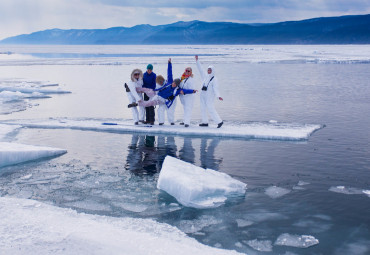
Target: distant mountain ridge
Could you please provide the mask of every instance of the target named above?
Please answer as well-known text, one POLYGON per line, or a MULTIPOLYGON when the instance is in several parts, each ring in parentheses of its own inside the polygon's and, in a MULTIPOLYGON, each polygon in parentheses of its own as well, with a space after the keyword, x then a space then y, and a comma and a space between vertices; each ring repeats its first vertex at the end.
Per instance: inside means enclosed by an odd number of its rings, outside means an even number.
POLYGON ((365 15, 356 15, 336 17, 326 17, 310 19, 299 21, 289 21, 276 23, 260 24, 248 24, 225 22, 205 22, 196 20, 188 22, 177 22, 172 24, 155 26, 147 25, 138 25, 130 28, 124 27, 114 27, 106 29, 73 29, 67 30, 57 29, 53 29, 10 37, 0 41, 1 44, 59 44, 63 45, 68 44, 73 45, 124 44, 370 44, 370 14, 365 15))

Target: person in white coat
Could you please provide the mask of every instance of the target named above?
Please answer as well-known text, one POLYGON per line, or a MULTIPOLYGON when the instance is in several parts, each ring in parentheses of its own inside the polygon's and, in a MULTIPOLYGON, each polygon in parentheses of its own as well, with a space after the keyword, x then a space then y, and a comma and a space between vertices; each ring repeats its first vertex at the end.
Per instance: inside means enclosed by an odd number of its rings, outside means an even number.
POLYGON ((214 104, 214 99, 217 98, 222 101, 224 99, 220 95, 218 85, 218 81, 215 75, 215 70, 213 66, 209 66, 206 72, 202 67, 198 59, 197 54, 195 57, 197 66, 203 80, 202 85, 202 90, 200 94, 200 104, 201 114, 202 120, 199 126, 204 127, 208 127, 208 112, 212 119, 217 124, 217 128, 220 128, 223 124, 223 122, 216 110, 214 104))
MULTIPOLYGON (((141 70, 139 69, 134 69, 131 74, 131 80, 126 84, 125 82, 125 86, 129 101, 130 105, 132 103, 138 102, 143 100, 143 97, 141 93, 139 94, 137 93, 136 88, 142 88, 143 84, 143 74, 141 70)), ((144 123, 145 108, 141 106, 140 105, 139 110, 135 107, 131 108, 134 122, 135 126, 139 124, 139 122, 144 123)))
MULTIPOLYGON (((185 127, 189 127, 192 115, 192 112, 194 100, 194 94, 188 94, 184 95, 180 95, 180 100, 183 106, 184 114, 183 118, 183 122, 180 123, 180 125, 185 125, 185 127)), ((195 88, 193 76, 192 69, 191 67, 187 67, 181 78, 181 82, 179 86, 182 89, 194 90, 195 88)))

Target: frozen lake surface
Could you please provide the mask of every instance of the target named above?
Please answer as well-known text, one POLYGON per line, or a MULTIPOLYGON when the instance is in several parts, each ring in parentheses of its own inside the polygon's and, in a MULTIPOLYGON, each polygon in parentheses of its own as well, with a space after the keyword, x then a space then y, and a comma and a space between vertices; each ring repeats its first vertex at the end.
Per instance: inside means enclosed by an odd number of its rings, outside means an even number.
MULTIPOLYGON (((54 246, 62 236, 70 234, 73 230, 67 228, 82 220, 98 229, 104 224, 105 231, 125 234, 120 227, 131 221, 137 240, 143 238, 141 254, 166 242, 167 253, 180 249, 196 254, 215 254, 209 247, 248 254, 368 254, 370 250, 370 147, 370 115, 370 46, 320 46, 127 46, 8 46, 0 45, 0 121, 69 120, 103 120, 127 121, 132 118, 123 86, 134 68, 144 69, 148 63, 153 63, 156 74, 166 74, 167 58, 172 57, 174 77, 179 77, 187 66, 193 67, 196 83, 200 89, 201 83, 193 57, 197 53, 204 66, 214 64, 224 102, 216 102, 216 108, 226 124, 248 125, 252 123, 293 123, 326 125, 306 139, 298 141, 255 139, 233 139, 155 134, 134 134, 101 130, 31 128, 15 126, 0 125, 0 142, 23 144, 63 149, 68 152, 60 156, 0 168, 0 204, 4 213, 1 220, 2 229, 13 228, 13 232, 1 240, 0 252, 9 252, 11 240, 30 241, 20 254, 28 254, 34 240, 40 250, 47 247, 61 249, 75 245, 82 239, 80 234, 68 237, 61 246, 54 246), (157 180, 166 154, 203 168, 209 168, 225 173, 247 185, 245 196, 227 200, 224 205, 210 209, 196 209, 183 206, 173 197, 157 189, 157 180), (34 225, 28 235, 15 226, 18 222, 14 215, 27 212, 34 225), (38 229, 40 220, 33 213, 50 216, 49 221, 58 230, 52 235, 37 235, 51 229, 38 229), (56 219, 58 214, 69 224, 62 230, 56 219), (151 239, 160 231, 162 242, 151 239)), ((84 241, 87 253, 99 247, 116 255, 116 246, 94 231, 84 241)), ((196 126, 200 120, 198 95, 195 101, 192 125, 196 126)), ((178 103, 175 116, 178 123, 182 115, 182 104, 178 103)))

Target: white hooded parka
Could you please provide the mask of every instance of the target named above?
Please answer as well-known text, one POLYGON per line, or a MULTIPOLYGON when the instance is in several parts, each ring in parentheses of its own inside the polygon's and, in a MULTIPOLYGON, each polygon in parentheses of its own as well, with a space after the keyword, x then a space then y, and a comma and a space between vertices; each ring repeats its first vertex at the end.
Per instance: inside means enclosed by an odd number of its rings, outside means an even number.
MULTIPOLYGON (((131 92, 127 92, 128 99, 130 104, 136 102, 136 103, 141 100, 143 100, 143 98, 142 94, 138 94, 136 91, 136 87, 142 88, 143 84, 143 74, 141 70, 139 69, 134 69, 131 74, 131 80, 127 84, 131 92), (139 72, 139 77, 137 80, 134 76, 135 72, 136 73, 139 72)), ((145 109, 144 107, 140 106, 139 107, 139 112, 136 106, 131 108, 133 119, 135 123, 139 121, 144 121, 145 109)))
POLYGON ((215 70, 213 66, 209 66, 207 70, 210 69, 213 71, 209 74, 203 69, 199 61, 196 61, 197 66, 203 81, 202 84, 202 88, 205 87, 208 89, 205 91, 201 89, 200 98, 200 105, 202 121, 203 124, 208 124, 208 117, 207 110, 210 115, 213 121, 218 124, 222 122, 222 120, 216 110, 214 106, 214 99, 220 97, 217 77, 215 77, 215 70))

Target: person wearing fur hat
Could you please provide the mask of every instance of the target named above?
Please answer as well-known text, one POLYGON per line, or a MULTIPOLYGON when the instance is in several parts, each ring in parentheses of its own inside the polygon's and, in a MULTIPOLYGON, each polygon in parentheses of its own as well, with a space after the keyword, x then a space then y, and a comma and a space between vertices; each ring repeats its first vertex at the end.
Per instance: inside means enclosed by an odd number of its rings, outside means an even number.
MULTIPOLYGON (((136 88, 142 88, 143 82, 143 74, 141 70, 139 69, 134 69, 131 74, 131 81, 129 81, 127 85, 125 82, 125 86, 128 98, 130 103, 138 102, 139 101, 143 100, 143 98, 142 94, 138 94, 136 90, 136 88)), ((145 108, 143 107, 139 107, 139 112, 137 108, 132 108, 132 112, 133 118, 135 125, 138 125, 140 121, 141 122, 144 123, 145 108)))
MULTIPOLYGON (((183 106, 184 113, 183 118, 183 122, 180 123, 180 125, 185 125, 185 127, 189 127, 192 115, 192 112, 194 100, 194 95, 190 94, 183 94, 185 95, 180 95, 180 100, 183 106)), ((187 67, 184 72, 181 78, 181 82, 179 87, 182 89, 193 90, 195 89, 193 75, 191 67, 187 67)))
POLYGON ((140 93, 144 93, 148 95, 151 99, 149 101, 145 101, 141 100, 137 102, 134 102, 128 105, 128 108, 130 108, 138 106, 148 107, 157 105, 164 104, 169 108, 170 108, 173 102, 178 95, 183 95, 192 94, 197 92, 197 90, 183 89, 182 90, 179 86, 182 80, 176 78, 173 82, 166 85, 159 89, 157 95, 156 90, 154 90, 146 88, 136 88, 136 91, 140 93))
MULTIPOLYGON (((153 66, 152 64, 148 64, 147 67, 147 71, 144 73, 143 78, 143 87, 146 88, 153 89, 153 91, 156 87, 156 75, 153 71, 153 66)), ((153 125, 155 121, 155 114, 154 107, 149 107, 145 109, 146 111, 146 123, 151 124, 153 125)), ((150 99, 148 95, 144 94, 144 100, 146 101, 150 99)))
POLYGON ((199 126, 204 127, 208 127, 208 112, 213 120, 217 123, 217 128, 220 128, 223 124, 223 122, 216 110, 214 106, 214 99, 217 98, 222 101, 224 99, 220 95, 218 87, 218 81, 215 75, 215 70, 213 66, 209 66, 206 73, 201 66, 200 61, 199 63, 197 54, 195 57, 197 66, 200 73, 203 81, 202 86, 202 90, 200 96, 200 104, 201 114, 202 120, 199 126))
MULTIPOLYGON (((174 98, 170 107, 167 107, 166 104, 159 104, 158 111, 157 109, 159 125, 164 125, 165 119, 165 112, 167 112, 167 119, 170 124, 171 122, 171 125, 175 125, 175 117, 174 117, 177 100, 174 98)), ((168 62, 167 75, 167 79, 166 81, 162 75, 158 75, 156 79, 156 91, 158 91, 173 83, 172 67, 171 58, 169 58, 168 62)))

